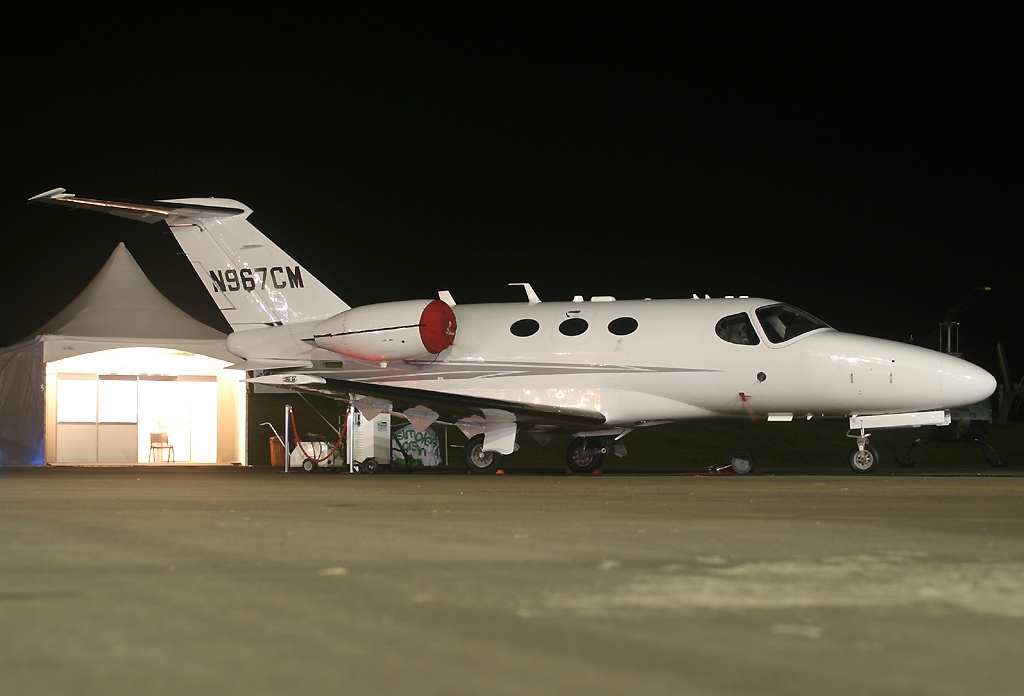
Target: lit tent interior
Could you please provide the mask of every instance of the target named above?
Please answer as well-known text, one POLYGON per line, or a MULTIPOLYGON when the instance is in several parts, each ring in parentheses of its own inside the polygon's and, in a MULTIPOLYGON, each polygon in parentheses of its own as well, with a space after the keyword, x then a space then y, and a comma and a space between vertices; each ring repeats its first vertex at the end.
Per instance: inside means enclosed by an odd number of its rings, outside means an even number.
POLYGON ((224 346, 224 334, 195 320, 173 304, 153 286, 122 242, 88 286, 63 310, 30 338, 0 351, 0 466, 72 463, 245 463, 245 372, 226 368, 234 361, 224 346), (151 443, 165 441, 168 446, 156 448, 151 443))

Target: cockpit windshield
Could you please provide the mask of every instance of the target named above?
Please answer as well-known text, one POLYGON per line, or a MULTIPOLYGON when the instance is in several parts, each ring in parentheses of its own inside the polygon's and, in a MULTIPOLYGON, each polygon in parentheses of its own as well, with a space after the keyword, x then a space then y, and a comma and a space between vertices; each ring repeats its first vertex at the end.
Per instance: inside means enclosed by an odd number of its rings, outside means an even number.
POLYGON ((746 313, 739 313, 722 318, 716 325, 716 332, 719 337, 728 342, 740 345, 758 345, 760 341, 754 329, 752 322, 746 313))
POLYGON ((757 318, 769 342, 774 343, 781 343, 815 330, 830 327, 811 315, 794 307, 783 304, 778 304, 759 308, 755 311, 757 318))

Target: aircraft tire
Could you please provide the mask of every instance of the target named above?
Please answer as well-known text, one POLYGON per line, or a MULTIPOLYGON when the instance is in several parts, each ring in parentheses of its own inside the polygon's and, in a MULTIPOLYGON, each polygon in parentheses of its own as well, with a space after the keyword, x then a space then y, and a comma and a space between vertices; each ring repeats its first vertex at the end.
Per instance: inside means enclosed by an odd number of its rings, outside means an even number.
MULTIPOLYGON (((576 474, 589 474, 599 468, 603 462, 604 454, 593 447, 587 447, 587 442, 585 438, 575 438, 569 445, 566 451, 566 462, 569 470, 576 474)), ((603 445, 598 444, 599 448, 603 445)))
POLYGON ((856 450, 850 455, 850 465, 854 472, 861 474, 870 474, 876 471, 880 461, 880 457, 878 452, 872 445, 865 445, 864 451, 856 450))
POLYGON ((754 468, 754 459, 752 455, 746 452, 739 452, 731 458, 731 466, 734 473, 741 475, 746 475, 752 472, 754 468))
POLYGON ((495 474, 501 467, 503 457, 501 453, 493 451, 483 452, 484 434, 474 436, 468 442, 464 451, 465 460, 468 470, 475 474, 495 474))

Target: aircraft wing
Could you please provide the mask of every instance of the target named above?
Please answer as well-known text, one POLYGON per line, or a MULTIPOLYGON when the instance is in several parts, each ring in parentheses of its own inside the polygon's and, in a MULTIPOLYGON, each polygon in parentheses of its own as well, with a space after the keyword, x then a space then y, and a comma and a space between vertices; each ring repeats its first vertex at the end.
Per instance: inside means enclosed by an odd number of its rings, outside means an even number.
POLYGON ((264 378, 258 377, 248 380, 280 386, 297 391, 331 397, 354 405, 367 419, 386 411, 405 418, 421 430, 434 421, 457 426, 467 437, 480 433, 485 434, 485 446, 507 454, 513 450, 515 432, 523 425, 546 430, 560 430, 570 432, 593 431, 605 425, 605 416, 601 412, 568 407, 557 407, 427 390, 301 375, 294 375, 294 382, 288 382, 289 375, 271 375, 264 378))

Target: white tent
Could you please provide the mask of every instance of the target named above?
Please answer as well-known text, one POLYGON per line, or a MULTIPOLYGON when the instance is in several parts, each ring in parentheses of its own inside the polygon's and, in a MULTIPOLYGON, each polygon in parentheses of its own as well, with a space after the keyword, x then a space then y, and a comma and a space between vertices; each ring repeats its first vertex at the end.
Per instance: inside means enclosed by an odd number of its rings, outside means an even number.
POLYGON ((223 369, 234 361, 223 345, 226 335, 193 319, 164 297, 151 283, 122 242, 94 279, 66 308, 38 331, 35 337, 0 351, 0 465, 41 465, 45 463, 121 463, 171 460, 178 462, 243 462, 245 417, 244 371, 223 369), (151 449, 151 433, 163 433, 174 449, 151 449))

